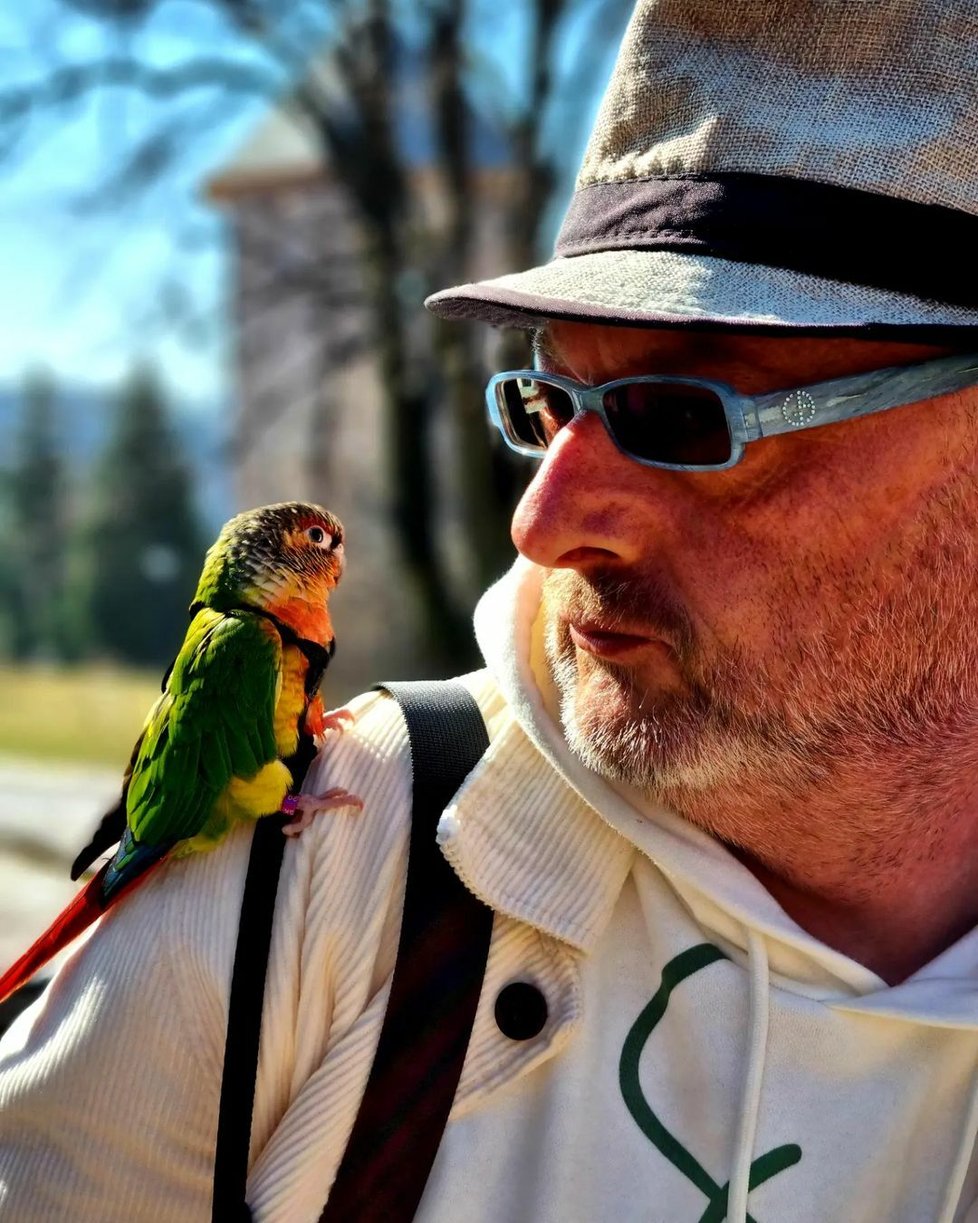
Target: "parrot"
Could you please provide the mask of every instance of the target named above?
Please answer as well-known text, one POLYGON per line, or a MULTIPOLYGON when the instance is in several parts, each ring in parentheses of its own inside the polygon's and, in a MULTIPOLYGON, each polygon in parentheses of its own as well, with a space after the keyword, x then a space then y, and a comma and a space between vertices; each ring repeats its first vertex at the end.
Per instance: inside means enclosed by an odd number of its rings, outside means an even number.
POLYGON ((120 801, 105 817, 71 869, 75 879, 118 841, 118 850, 83 887, 53 923, 0 978, 0 1003, 125 895, 143 883, 160 862, 215 848, 235 825, 280 812, 290 817, 282 833, 297 836, 319 811, 362 807, 361 799, 338 786, 319 795, 295 794, 292 768, 305 768, 315 751, 314 737, 348 728, 354 715, 346 708, 326 713, 318 687, 336 646, 327 602, 345 568, 343 527, 334 515, 314 503, 288 502, 247 510, 228 521, 206 555, 183 644, 163 679, 161 695, 149 711, 124 774, 120 801))

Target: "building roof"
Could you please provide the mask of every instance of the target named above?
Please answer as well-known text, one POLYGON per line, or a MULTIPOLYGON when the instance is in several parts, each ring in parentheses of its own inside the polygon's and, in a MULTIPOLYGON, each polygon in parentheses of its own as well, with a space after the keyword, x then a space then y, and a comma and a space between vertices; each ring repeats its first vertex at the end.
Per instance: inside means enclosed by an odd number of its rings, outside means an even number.
MULTIPOLYGON (((311 124, 286 98, 271 107, 228 161, 219 167, 206 179, 206 193, 215 200, 255 191, 267 191, 325 178, 327 169, 319 139, 311 124)), ((436 140, 430 114, 423 48, 401 40, 396 105, 392 108, 395 136, 408 164, 419 171, 435 162, 436 140)), ((489 118, 473 107, 471 117, 471 143, 474 167, 478 170, 500 170, 508 163, 509 153, 504 136, 489 118)), ((335 80, 326 53, 315 60, 309 72, 319 78, 327 97, 335 80)))

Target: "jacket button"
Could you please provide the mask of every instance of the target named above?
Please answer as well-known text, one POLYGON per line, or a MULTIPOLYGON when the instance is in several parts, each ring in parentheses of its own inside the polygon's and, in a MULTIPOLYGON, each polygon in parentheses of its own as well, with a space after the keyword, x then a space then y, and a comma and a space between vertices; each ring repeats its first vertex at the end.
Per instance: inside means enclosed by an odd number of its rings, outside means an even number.
POLYGON ((546 999, 537 987, 527 982, 513 982, 502 989, 496 999, 494 1013, 496 1024, 503 1035, 517 1042, 533 1038, 541 1032, 546 1022, 548 1011, 546 999))

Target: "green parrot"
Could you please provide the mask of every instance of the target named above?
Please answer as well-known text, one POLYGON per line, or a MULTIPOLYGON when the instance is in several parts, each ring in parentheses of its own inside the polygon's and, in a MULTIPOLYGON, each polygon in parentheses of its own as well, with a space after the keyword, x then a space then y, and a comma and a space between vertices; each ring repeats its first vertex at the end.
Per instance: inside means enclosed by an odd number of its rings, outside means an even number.
POLYGON ((362 805, 357 797, 338 787, 320 795, 293 794, 293 768, 311 758, 314 737, 351 724, 349 710, 326 713, 317 690, 336 645, 327 602, 344 569, 343 527, 335 517, 317 505, 291 502, 249 510, 228 521, 208 553, 190 611, 191 621, 179 653, 163 680, 162 694, 149 713, 125 774, 120 804, 106 815, 91 841, 74 862, 73 879, 119 840, 118 850, 28 951, 0 979, 1 1002, 125 894, 140 885, 159 862, 215 847, 235 824, 282 811, 291 816, 282 832, 296 836, 318 811, 362 805))

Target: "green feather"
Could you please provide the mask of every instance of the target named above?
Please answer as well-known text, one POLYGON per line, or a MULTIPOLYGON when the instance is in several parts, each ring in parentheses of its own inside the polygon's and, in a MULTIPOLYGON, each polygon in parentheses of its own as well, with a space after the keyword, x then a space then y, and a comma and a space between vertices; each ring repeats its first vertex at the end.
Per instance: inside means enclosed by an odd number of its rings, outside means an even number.
POLYGON ((126 801, 128 824, 138 841, 152 845, 197 835, 206 825, 214 804, 233 777, 248 779, 275 758, 274 708, 281 661, 281 643, 259 616, 244 612, 224 613, 204 607, 194 617, 170 675, 165 693, 153 711, 132 770, 126 801))

